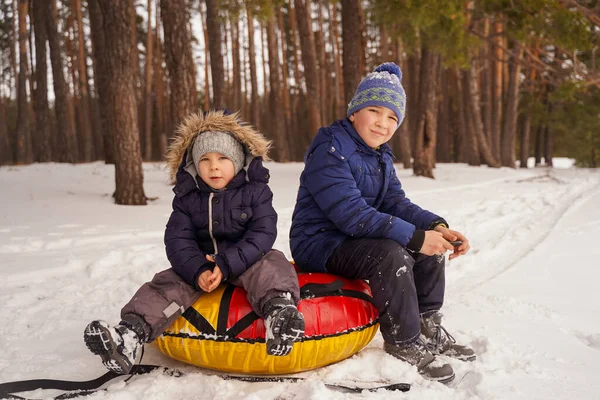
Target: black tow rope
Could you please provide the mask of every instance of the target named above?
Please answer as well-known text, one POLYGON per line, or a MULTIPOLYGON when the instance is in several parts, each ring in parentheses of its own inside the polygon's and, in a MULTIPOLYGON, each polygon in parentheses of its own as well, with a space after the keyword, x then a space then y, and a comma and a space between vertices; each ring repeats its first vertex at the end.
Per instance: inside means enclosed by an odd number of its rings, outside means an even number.
POLYGON ((18 396, 13 393, 16 393, 36 390, 39 389, 49 389, 66 391, 71 392, 54 397, 57 400, 68 399, 84 395, 95 392, 104 384, 118 377, 128 376, 128 379, 135 375, 142 375, 163 367, 152 365, 138 364, 140 365, 134 365, 131 371, 128 375, 123 375, 110 371, 95 379, 86 381, 72 381, 45 379, 38 379, 12 382, 4 383, 0 383, 0 399, 29 399, 27 398, 18 396))

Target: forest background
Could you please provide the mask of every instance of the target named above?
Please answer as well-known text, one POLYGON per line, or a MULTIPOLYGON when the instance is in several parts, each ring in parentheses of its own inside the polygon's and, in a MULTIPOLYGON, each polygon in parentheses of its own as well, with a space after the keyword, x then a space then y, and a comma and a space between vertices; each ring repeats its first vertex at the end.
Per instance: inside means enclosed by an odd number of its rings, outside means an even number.
POLYGON ((393 61, 402 67, 408 100, 406 119, 390 143, 399 162, 419 176, 434 177, 435 162, 511 167, 552 166, 552 157, 572 157, 580 167, 597 167, 600 162, 600 73, 597 68, 600 39, 600 2, 596 0, 362 0, 280 0, 0 0, 0 165, 25 164, 36 162, 85 163, 100 160, 115 165, 115 201, 119 204, 146 204, 141 162, 162 160, 178 123, 187 114, 218 107, 240 112, 241 119, 255 126, 274 141, 273 160, 280 162, 299 161, 318 128, 344 116, 358 82, 380 62, 393 61))

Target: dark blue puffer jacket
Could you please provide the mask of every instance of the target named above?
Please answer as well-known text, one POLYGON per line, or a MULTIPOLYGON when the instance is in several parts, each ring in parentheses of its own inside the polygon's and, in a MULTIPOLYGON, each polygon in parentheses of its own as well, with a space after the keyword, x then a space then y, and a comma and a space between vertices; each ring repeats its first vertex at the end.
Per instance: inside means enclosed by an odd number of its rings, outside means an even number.
POLYGON ((406 247, 416 229, 428 229, 442 218, 412 203, 406 196, 393 166, 393 156, 389 145, 385 144, 375 150, 366 145, 347 118, 320 129, 305 155, 305 167, 300 178, 300 185, 290 231, 290 243, 293 259, 303 271, 325 272, 327 261, 337 247, 347 238, 388 238, 406 247))
POLYGON ((174 190, 173 211, 166 226, 165 241, 167 256, 175 272, 191 285, 198 288, 197 280, 200 273, 213 268, 215 264, 206 260, 206 254, 216 254, 215 260, 223 272, 224 279, 232 280, 238 277, 272 248, 277 235, 277 215, 272 205, 272 192, 268 186, 269 170, 262 165, 262 157, 266 155, 270 143, 259 133, 239 122, 236 115, 224 115, 221 111, 205 115, 195 115, 188 117, 179 129, 179 135, 170 149, 168 156, 169 165, 176 178, 174 190), (216 191, 201 180, 197 173, 188 150, 196 136, 208 131, 223 131, 234 135, 244 144, 249 164, 235 176, 225 190, 216 191))

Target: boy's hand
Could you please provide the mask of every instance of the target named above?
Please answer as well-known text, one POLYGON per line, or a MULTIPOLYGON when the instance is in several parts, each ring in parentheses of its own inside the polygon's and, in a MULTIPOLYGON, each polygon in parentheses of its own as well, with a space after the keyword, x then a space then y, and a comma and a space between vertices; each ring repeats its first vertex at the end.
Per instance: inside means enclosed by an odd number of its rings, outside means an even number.
POLYGON ((425 232, 425 238, 423 244, 421 248, 420 253, 430 256, 437 255, 442 255, 448 250, 452 250, 453 246, 445 239, 442 233, 434 231, 429 230, 425 232))
MULTIPOLYGON (((462 240, 462 244, 454 248, 454 252, 449 256, 449 261, 455 258, 465 254, 469 251, 470 247, 469 243, 467 239, 464 235, 457 231, 452 230, 441 225, 438 225, 434 230, 442 234, 443 238, 448 241, 462 240)), ((427 231, 426 236, 427 238, 427 231)))

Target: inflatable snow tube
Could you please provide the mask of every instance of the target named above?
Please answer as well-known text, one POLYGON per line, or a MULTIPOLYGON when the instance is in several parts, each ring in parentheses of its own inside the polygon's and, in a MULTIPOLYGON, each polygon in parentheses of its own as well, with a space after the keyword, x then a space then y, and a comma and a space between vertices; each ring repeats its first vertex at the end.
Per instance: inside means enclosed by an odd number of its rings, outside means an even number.
POLYGON ((286 356, 269 356, 266 352, 264 321, 255 314, 246 299, 246 290, 232 285, 222 285, 212 292, 202 296, 175 321, 154 343, 162 353, 177 360, 209 369, 242 374, 287 374, 319 368, 348 358, 362 349, 371 341, 378 329, 378 312, 373 304, 369 286, 363 280, 350 280, 326 273, 302 273, 298 275, 301 297, 298 308, 304 314, 306 329, 302 341, 295 343, 292 352, 286 356))

